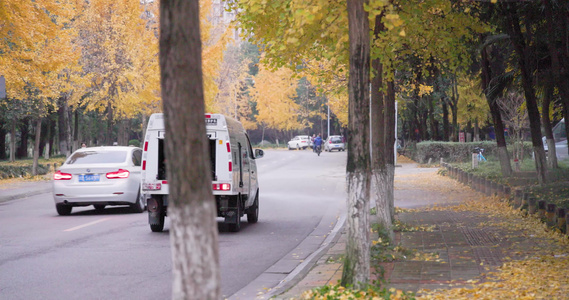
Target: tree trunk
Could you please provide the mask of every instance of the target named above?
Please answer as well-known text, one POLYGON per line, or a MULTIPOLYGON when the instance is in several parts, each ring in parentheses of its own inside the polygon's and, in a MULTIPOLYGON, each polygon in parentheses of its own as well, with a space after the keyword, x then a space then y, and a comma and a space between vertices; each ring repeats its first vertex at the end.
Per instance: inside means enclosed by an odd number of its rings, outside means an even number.
POLYGON ((506 142, 504 134, 504 128, 497 100, 489 96, 488 90, 490 82, 492 78, 492 71, 487 47, 481 50, 482 72, 481 71, 483 89, 486 94, 487 103, 488 103, 494 125, 496 139, 498 150, 498 157, 500 162, 501 170, 503 176, 509 176, 512 174, 512 170, 509 155, 506 146, 506 142))
POLYGON ((6 144, 6 137, 7 133, 6 129, 1 126, 0 127, 0 160, 5 160, 7 156, 6 155, 6 150, 5 152, 6 144))
POLYGON ((20 133, 20 144, 17 150, 16 157, 22 159, 28 158, 28 148, 29 128, 28 129, 29 122, 29 118, 25 118, 21 120, 20 133))
POLYGON ((443 113, 443 140, 445 141, 449 141, 449 127, 448 116, 449 112, 448 110, 448 106, 445 101, 441 101, 443 113))
POLYGON ((208 146, 204 118, 204 102, 199 24, 199 0, 186 1, 164 0, 160 2, 160 53, 161 87, 165 118, 165 129, 169 133, 165 139, 168 174, 170 188, 168 214, 171 221, 170 235, 173 267, 173 299, 221 299, 218 242, 218 233, 216 217, 216 204, 212 195, 208 146))
MULTIPOLYGON (((567 135, 569 136, 569 124, 567 116, 567 110, 569 106, 569 80, 568 76, 569 68, 567 57, 569 53, 568 40, 566 36, 560 38, 561 43, 558 43, 555 33, 555 28, 567 28, 569 18, 565 12, 568 6, 565 2, 565 7, 558 7, 554 10, 553 1, 542 0, 547 24, 548 49, 551 59, 551 65, 553 80, 557 86, 561 97, 564 109, 563 113, 565 120, 565 126, 567 135), (554 16, 560 17, 557 20, 554 16)), ((555 142, 550 140, 550 137, 547 137, 548 150, 550 159, 548 161, 548 166, 557 165, 557 157, 552 154, 557 152, 551 152, 552 148, 550 144, 555 142), (555 162, 550 162, 551 158, 555 158, 555 162)), ((556 4, 561 6, 561 1, 556 4)), ((560 31, 562 32, 566 34, 566 31, 560 31)), ((569 146, 567 150, 569 154, 569 146)))
POLYGON ((369 132, 369 91, 370 69, 370 43, 368 14, 364 8, 365 0, 347 0, 348 12, 350 48, 350 63, 348 87, 349 95, 349 118, 348 127, 350 140, 348 144, 347 173, 348 192, 346 257, 345 257, 341 283, 344 286, 351 285, 355 288, 362 288, 366 286, 369 280, 370 270, 370 231, 369 216, 370 177, 369 132))
POLYGON ((552 99, 554 91, 554 84, 553 79, 550 75, 546 83, 545 94, 542 103, 542 123, 544 130, 548 147, 547 164, 548 168, 558 168, 558 164, 554 138, 552 130, 551 121, 549 117, 551 99, 552 99))
POLYGON ((53 115, 50 119, 49 117, 49 125, 48 146, 49 146, 48 149, 49 149, 48 154, 49 157, 53 156, 54 150, 54 143, 56 128, 56 122, 53 118, 53 115))
POLYGON ((385 99, 385 151, 387 175, 387 196, 389 204, 391 217, 392 221, 395 217, 394 194, 394 179, 395 157, 395 144, 396 140, 395 131, 395 84, 393 80, 387 82, 387 93, 385 99))
POLYGON ((545 153, 543 146, 541 130, 540 117, 531 74, 530 51, 529 46, 525 41, 520 26, 519 20, 515 12, 508 10, 508 21, 510 26, 508 28, 512 43, 518 56, 518 63, 520 68, 524 92, 530 125, 531 138, 534 152, 536 169, 538 181, 540 185, 546 184, 547 179, 546 175, 547 173, 545 153))
POLYGON ((40 153, 41 132, 42 124, 42 118, 40 117, 39 116, 36 122, 36 126, 35 141, 33 158, 32 171, 32 175, 34 176, 38 175, 38 164, 40 153))
POLYGON ((58 110, 58 129, 59 149, 60 153, 65 155, 67 158, 71 154, 70 131, 70 124, 68 114, 68 108, 67 97, 63 96, 59 98, 58 105, 59 105, 58 110))
MULTIPOLYGON (((377 221, 393 238, 392 219, 388 187, 389 180, 385 156, 385 149, 386 145, 385 140, 386 127, 385 118, 386 111, 384 107, 383 76, 383 67, 379 59, 374 59, 372 62, 373 71, 375 75, 372 80, 371 103, 371 144, 372 175, 371 186, 371 196, 374 200, 377 216, 377 221)), ((386 29, 381 21, 383 13, 375 17, 375 24, 374 33, 376 37, 386 29)))
POLYGON ((479 138, 480 132, 479 123, 478 119, 475 119, 474 126, 474 132, 473 141, 476 142, 480 141, 480 136, 479 138))
POLYGON ((455 77, 453 74, 451 82, 451 88, 452 94, 451 99, 452 121, 452 132, 451 136, 453 141, 458 142, 459 138, 458 114, 458 105, 459 97, 457 89, 457 82, 455 77))
POLYGON ((16 143, 16 121, 15 116, 14 118, 11 125, 10 140, 10 162, 14 162, 15 161, 16 143))
MULTIPOLYGON (((569 135, 569 103, 566 103, 562 106, 564 107, 563 109, 564 121, 566 132, 566 139, 569 135)), ((569 138, 567 139, 566 140, 566 142, 569 146, 569 138)), ((569 147, 567 147, 568 155, 569 153, 569 147)), ((568 98, 566 102, 569 102, 569 100, 568 98)))
POLYGON ((113 110, 112 103, 109 99, 107 106, 107 127, 106 144, 110 146, 111 145, 113 145, 114 140, 112 135, 113 129, 113 120, 114 116, 113 115, 113 110))

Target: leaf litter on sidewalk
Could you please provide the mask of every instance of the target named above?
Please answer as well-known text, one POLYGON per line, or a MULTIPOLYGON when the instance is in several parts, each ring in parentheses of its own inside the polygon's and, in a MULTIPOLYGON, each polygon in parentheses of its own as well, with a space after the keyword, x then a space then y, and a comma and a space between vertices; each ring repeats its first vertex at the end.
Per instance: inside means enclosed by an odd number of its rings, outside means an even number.
MULTIPOLYGON (((485 220, 476 225, 486 230, 499 230, 502 238, 510 241, 502 251, 509 254, 504 257, 504 263, 498 267, 486 267, 487 272, 477 280, 469 280, 465 286, 464 282, 457 283, 455 287, 444 289, 418 291, 417 295, 392 288, 388 289, 377 286, 371 290, 363 291, 353 290, 336 285, 305 292, 300 299, 569 299, 569 276, 565 275, 569 267, 569 242, 566 235, 557 230, 550 228, 535 215, 529 215, 510 206, 507 200, 496 197, 487 197, 468 188, 447 177, 430 174, 413 174, 396 177, 395 184, 397 189, 409 188, 435 192, 460 198, 460 203, 448 203, 444 201, 438 205, 433 205, 420 209, 396 209, 396 214, 431 211, 451 211, 483 215, 485 220), (529 240, 534 246, 527 247, 529 240)), ((399 229, 403 228, 407 231, 432 231, 434 227, 430 225, 407 226, 399 223, 399 229)), ((418 254, 408 259, 432 260, 433 256, 429 254, 418 254)), ((378 240, 375 244, 383 242, 378 240)))
POLYGON ((426 189, 435 190, 446 194, 451 193, 456 197, 461 197, 461 203, 454 205, 436 205, 421 209, 405 210, 401 212, 426 211, 444 211, 471 212, 487 216, 486 222, 480 222, 478 226, 487 230, 492 229, 498 229, 503 234, 502 238, 512 241, 503 252, 508 253, 502 266, 495 268, 487 268, 488 272, 480 280, 470 281, 471 286, 437 290, 420 290, 416 299, 567 299, 569 292, 569 276, 565 275, 569 267, 569 242, 566 236, 559 231, 549 227, 535 215, 531 215, 510 206, 507 200, 496 197, 487 197, 468 188, 447 177, 420 174, 411 178, 406 178, 405 184, 426 189), (527 248, 528 241, 534 241, 534 247, 527 248))

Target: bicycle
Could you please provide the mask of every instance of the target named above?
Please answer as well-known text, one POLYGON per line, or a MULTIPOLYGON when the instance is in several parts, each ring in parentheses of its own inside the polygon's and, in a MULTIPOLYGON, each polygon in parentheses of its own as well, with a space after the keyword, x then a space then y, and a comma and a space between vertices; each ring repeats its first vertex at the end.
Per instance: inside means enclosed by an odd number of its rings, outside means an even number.
POLYGON ((479 162, 483 161, 485 162, 487 161, 485 157, 484 157, 482 153, 484 152, 484 149, 482 148, 477 147, 473 150, 477 153, 478 153, 477 157, 479 162))

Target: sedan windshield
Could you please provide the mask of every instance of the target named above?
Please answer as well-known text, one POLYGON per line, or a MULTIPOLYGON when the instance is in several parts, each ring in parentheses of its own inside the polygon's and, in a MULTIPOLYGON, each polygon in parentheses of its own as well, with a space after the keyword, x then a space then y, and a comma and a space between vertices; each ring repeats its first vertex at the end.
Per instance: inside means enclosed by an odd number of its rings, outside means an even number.
POLYGON ((80 152, 76 152, 68 159, 67 164, 93 164, 116 163, 121 163, 125 161, 127 155, 127 151, 115 151, 107 152, 85 151, 80 152))

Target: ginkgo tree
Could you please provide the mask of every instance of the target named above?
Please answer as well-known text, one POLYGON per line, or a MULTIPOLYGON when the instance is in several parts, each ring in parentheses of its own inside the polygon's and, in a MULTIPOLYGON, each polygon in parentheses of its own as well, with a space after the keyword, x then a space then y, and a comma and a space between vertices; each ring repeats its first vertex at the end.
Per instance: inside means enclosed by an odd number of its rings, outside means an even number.
POLYGON ((37 163, 39 156, 39 144, 41 133, 41 122, 46 113, 55 106, 55 100, 61 91, 65 77, 64 70, 77 61, 78 55, 77 49, 72 45, 71 41, 76 34, 71 25, 76 7, 74 1, 62 1, 57 3, 52 1, 35 1, 31 2, 13 1, 3 1, 0 5, 0 34, 2 38, 0 42, 0 74, 5 75, 9 101, 16 102, 25 102, 25 105, 10 105, 12 121, 11 134, 11 159, 14 158, 15 127, 18 119, 27 115, 34 117, 36 121, 35 128, 36 132, 32 173, 37 174, 37 163), (24 111, 17 111, 17 107, 29 107, 24 111))
POLYGON ((302 121, 298 119, 298 113, 300 106, 292 100, 296 95, 296 87, 297 81, 292 76, 292 71, 287 68, 280 68, 274 71, 269 68, 264 66, 260 66, 259 72, 255 79, 255 84, 251 91, 251 100, 255 102, 258 113, 255 119, 265 127, 284 131, 288 131, 300 129, 305 126, 302 121))
MULTIPOLYGON (((456 4, 446 0, 432 1, 415 1, 411 0, 391 1, 374 0, 365 2, 365 8, 368 13, 370 34, 376 30, 371 46, 371 60, 377 60, 374 69, 376 82, 372 91, 372 102, 383 103, 372 112, 373 116, 384 115, 385 119, 384 135, 375 138, 385 140, 383 144, 387 150, 395 139, 392 134, 394 123, 392 115, 395 97, 394 71, 406 65, 401 62, 411 55, 417 58, 420 66, 417 70, 428 75, 433 69, 444 70, 454 69, 464 65, 468 65, 470 54, 464 42, 476 36, 478 32, 486 30, 485 24, 480 22, 477 15, 469 11, 469 4, 456 4)), ((294 69, 304 64, 308 60, 336 60, 335 67, 323 76, 330 78, 337 74, 336 70, 347 69, 349 56, 348 47, 348 21, 347 2, 340 0, 333 1, 319 0, 290 0, 279 2, 259 0, 234 1, 233 9, 237 12, 237 20, 253 42, 261 44, 265 47, 267 63, 277 66, 288 66, 294 69)), ((392 176, 388 172, 383 181, 392 182, 392 176)), ((373 161, 379 164, 393 164, 393 161, 373 161)), ((392 194, 392 185, 383 190, 392 194)), ((383 155, 379 153, 379 157, 388 156, 389 150, 383 155)), ((392 196, 386 195, 387 201, 391 201, 392 196)), ((373 164, 374 168, 383 166, 373 164)))
POLYGON ((157 56, 158 52, 158 45, 154 29, 148 25, 148 21, 142 18, 144 8, 139 2, 123 1, 93 0, 95 1, 84 2, 81 8, 82 13, 79 17, 78 28, 80 35, 78 42, 82 50, 81 64, 84 72, 83 76, 91 80, 85 90, 85 96, 75 99, 88 110, 96 110, 101 113, 105 112, 107 116, 107 139, 111 139, 113 121, 117 118, 131 117, 142 110, 142 103, 151 103, 158 100, 159 84, 157 56))

